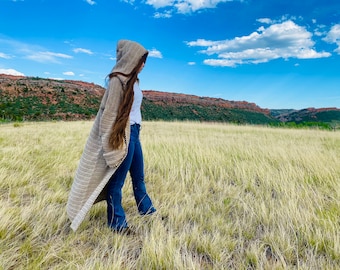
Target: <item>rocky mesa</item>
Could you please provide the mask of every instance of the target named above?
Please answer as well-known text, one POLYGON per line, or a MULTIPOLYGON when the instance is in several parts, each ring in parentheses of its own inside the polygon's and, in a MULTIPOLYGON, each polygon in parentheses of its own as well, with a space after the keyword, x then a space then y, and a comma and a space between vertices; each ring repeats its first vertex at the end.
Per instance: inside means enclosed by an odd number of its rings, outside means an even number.
MULTIPOLYGON (((35 77, 16 76, 0 74, 0 121, 17 121, 32 120, 36 121, 47 120, 67 120, 90 119, 96 115, 100 102, 105 90, 102 86, 87 82, 71 80, 59 80, 35 77)), ((218 98, 205 97, 176 93, 172 93, 150 90, 143 90, 144 98, 142 108, 143 118, 147 120, 183 120, 229 122, 237 123, 266 124, 289 122, 301 123, 305 121, 337 123, 340 119, 340 108, 309 108, 302 110, 291 110, 287 109, 271 110, 262 108, 253 103, 245 101, 231 101, 218 98)))

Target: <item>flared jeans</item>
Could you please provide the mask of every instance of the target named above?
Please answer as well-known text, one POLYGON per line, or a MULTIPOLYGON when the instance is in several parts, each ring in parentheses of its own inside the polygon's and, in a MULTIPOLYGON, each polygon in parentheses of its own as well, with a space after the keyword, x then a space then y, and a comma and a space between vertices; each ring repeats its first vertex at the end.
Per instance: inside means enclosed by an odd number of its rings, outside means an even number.
POLYGON ((151 214, 156 211, 148 194, 147 193, 144 178, 144 162, 141 144, 139 139, 140 125, 136 124, 131 125, 131 130, 130 139, 127 156, 119 167, 110 179, 107 188, 107 210, 108 226, 115 230, 120 230, 128 227, 124 210, 122 206, 122 189, 128 172, 129 172, 132 180, 133 193, 139 213, 143 215, 151 214))

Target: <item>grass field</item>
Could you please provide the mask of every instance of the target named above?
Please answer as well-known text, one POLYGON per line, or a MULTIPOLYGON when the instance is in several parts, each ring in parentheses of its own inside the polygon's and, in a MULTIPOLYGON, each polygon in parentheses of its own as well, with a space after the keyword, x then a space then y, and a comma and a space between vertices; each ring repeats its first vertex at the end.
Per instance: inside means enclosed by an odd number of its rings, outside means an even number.
POLYGON ((147 188, 158 211, 157 215, 145 218, 138 215, 132 192, 131 182, 128 178, 124 187, 123 203, 130 226, 138 233, 134 236, 115 235, 106 226, 106 204, 102 202, 94 205, 77 232, 70 230, 66 212, 66 203, 77 165, 93 122, 50 122, 40 123, 0 124, 0 269, 224 269, 339 269, 340 260, 340 133, 316 130, 301 130, 186 122, 144 122, 141 137, 144 151, 147 188))

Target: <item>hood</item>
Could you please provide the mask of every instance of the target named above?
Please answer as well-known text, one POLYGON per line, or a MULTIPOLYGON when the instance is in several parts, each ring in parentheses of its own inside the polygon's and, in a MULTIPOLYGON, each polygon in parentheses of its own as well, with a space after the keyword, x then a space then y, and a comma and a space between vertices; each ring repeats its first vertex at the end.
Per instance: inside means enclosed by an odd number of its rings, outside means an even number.
POLYGON ((148 52, 143 46, 136 42, 127 40, 119 40, 117 45, 116 54, 116 64, 113 68, 111 72, 119 72, 127 75, 131 73, 133 69, 137 66, 140 60, 144 54, 148 53, 148 52))

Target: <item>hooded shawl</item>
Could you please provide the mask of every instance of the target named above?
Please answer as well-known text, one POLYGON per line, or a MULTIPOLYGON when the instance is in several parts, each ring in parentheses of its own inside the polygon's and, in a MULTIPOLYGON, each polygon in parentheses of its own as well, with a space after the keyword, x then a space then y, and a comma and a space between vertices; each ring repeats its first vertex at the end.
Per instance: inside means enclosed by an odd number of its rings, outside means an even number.
MULTIPOLYGON (((122 148, 113 150, 109 143, 110 134, 118 113, 118 109, 123 97, 125 86, 129 78, 125 76, 118 75, 110 79, 107 90, 104 95, 89 136, 86 143, 78 165, 72 186, 70 191, 66 208, 68 216, 71 221, 71 227, 75 232, 94 203, 104 200, 106 197, 106 185, 111 177, 126 157, 130 138, 130 124, 128 119, 125 131, 125 140, 122 148)), ((143 55, 147 53, 146 49, 136 42, 125 40, 120 40, 117 45, 116 55, 117 61, 111 72, 117 72, 129 75, 138 64, 143 55)))

